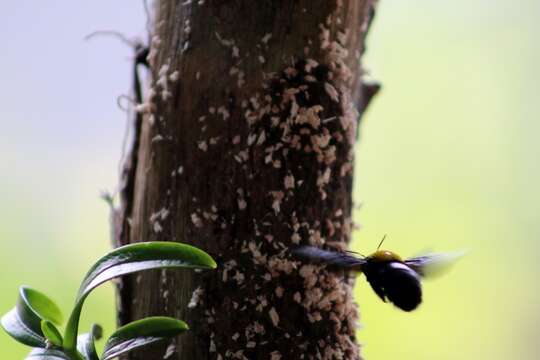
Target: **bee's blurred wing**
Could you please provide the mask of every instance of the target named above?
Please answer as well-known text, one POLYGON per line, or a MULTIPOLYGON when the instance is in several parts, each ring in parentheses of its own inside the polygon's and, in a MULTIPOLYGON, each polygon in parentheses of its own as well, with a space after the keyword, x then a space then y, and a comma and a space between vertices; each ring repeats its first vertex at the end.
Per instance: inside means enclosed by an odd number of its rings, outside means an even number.
POLYGON ((435 277, 440 275, 450 268, 458 259, 465 255, 466 251, 458 251, 460 252, 440 253, 427 254, 405 260, 405 264, 411 268, 423 277, 435 277))
POLYGON ((366 261, 364 258, 357 257, 350 252, 337 252, 324 250, 311 246, 301 246, 292 250, 292 255, 300 259, 316 263, 326 264, 326 265, 350 270, 361 271, 362 267, 366 261))

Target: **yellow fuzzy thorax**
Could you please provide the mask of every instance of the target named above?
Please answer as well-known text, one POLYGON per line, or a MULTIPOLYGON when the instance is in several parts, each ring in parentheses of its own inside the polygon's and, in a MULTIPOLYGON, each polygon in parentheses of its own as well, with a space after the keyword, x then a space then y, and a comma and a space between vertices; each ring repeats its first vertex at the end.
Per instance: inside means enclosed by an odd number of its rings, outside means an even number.
POLYGON ((402 258, 394 252, 386 250, 378 250, 372 254, 367 257, 372 261, 381 262, 385 262, 394 261, 403 262, 402 258))

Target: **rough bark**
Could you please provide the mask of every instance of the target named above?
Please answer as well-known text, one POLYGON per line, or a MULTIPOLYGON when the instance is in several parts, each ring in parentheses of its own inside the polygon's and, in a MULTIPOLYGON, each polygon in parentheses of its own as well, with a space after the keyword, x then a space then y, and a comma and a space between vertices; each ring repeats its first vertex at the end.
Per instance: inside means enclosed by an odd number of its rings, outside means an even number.
POLYGON ((344 274, 331 273, 320 266, 302 264, 290 258, 289 247, 307 243, 331 249, 345 249, 350 238, 353 154, 357 123, 375 88, 362 85, 360 59, 373 10, 374 0, 201 0, 185 1, 159 0, 156 5, 156 16, 149 60, 153 79, 144 104, 138 107, 144 114, 133 157, 123 182, 127 185, 122 198, 122 224, 118 242, 122 244, 140 241, 166 240, 192 243, 213 255, 220 267, 212 273, 166 271, 144 274, 122 280, 119 293, 119 321, 123 323, 149 315, 171 315, 187 321, 192 330, 169 344, 164 344, 129 355, 128 359, 219 359, 359 359, 359 351, 355 339, 357 311, 352 298, 352 280, 344 274))

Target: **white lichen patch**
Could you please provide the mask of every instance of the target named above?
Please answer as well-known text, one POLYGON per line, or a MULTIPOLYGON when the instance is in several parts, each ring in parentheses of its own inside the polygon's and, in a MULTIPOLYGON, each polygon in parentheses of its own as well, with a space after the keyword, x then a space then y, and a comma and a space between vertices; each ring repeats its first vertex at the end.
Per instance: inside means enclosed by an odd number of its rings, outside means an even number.
POLYGON ((255 133, 251 133, 250 135, 249 133, 247 140, 247 144, 248 146, 252 146, 255 142, 257 138, 257 134, 255 133))
POLYGON ((163 231, 163 228, 159 221, 165 221, 169 214, 170 213, 168 209, 164 208, 163 208, 158 211, 153 213, 150 217, 149 220, 152 226, 152 228, 155 233, 159 233, 163 231))
POLYGON ((288 174, 290 175, 285 176, 284 181, 284 185, 285 189, 293 189, 295 186, 295 182, 294 177, 292 174, 288 174))
POLYGON ((149 52, 147 58, 147 60, 151 67, 154 67, 157 55, 157 53, 161 44, 161 40, 159 36, 158 35, 154 35, 151 39, 149 52))
POLYGON ((296 232, 294 232, 291 236, 291 242, 294 244, 299 244, 301 239, 300 235, 296 232))
POLYGON ((176 82, 179 78, 179 71, 177 70, 175 71, 169 75, 169 80, 172 82, 176 82))
POLYGON ((228 120, 226 119, 230 118, 230 113, 224 106, 220 106, 217 110, 217 113, 221 115, 223 119, 224 120, 228 120))
POLYGON ((278 277, 280 273, 291 274, 296 268, 296 263, 288 259, 276 255, 270 257, 267 263, 268 269, 274 278, 278 277))
POLYGON ((267 44, 268 42, 272 37, 272 33, 266 33, 261 40, 262 43, 267 44))
POLYGON ((316 182, 318 187, 322 187, 330 183, 331 175, 331 171, 330 167, 327 167, 321 175, 320 173, 318 177, 317 178, 317 182, 316 182))
POLYGON ((151 140, 152 143, 157 143, 164 140, 163 136, 158 134, 159 135, 154 136, 151 140))
POLYGON ((338 92, 333 85, 327 82, 326 81, 324 85, 326 93, 328 94, 333 101, 338 102, 339 102, 339 94, 338 92))
POLYGON ((158 221, 155 221, 153 224, 153 230, 155 233, 159 233, 163 231, 163 227, 161 225, 158 221))
POLYGON ((230 260, 226 262, 225 262, 223 266, 224 269, 222 273, 222 280, 223 282, 227 282, 228 280, 228 273, 237 266, 237 264, 236 260, 230 260))
POLYGON ((279 316, 277 313, 276 309, 273 307, 272 307, 269 312, 268 314, 271 320, 273 325, 277 327, 279 323, 279 316))
POLYGON ((245 73, 243 71, 239 71, 238 74, 237 86, 240 88, 245 84, 245 73))
POLYGON ((274 210, 274 211, 276 214, 280 212, 281 208, 281 203, 285 196, 284 192, 282 191, 272 191, 271 193, 272 199, 273 197, 272 207, 274 210))
POLYGON ((218 32, 215 32, 215 35, 218 40, 220 44, 226 47, 230 47, 234 45, 234 40, 230 39, 223 38, 218 32))
POLYGON ((308 313, 308 320, 313 323, 316 322, 321 321, 322 319, 321 313, 317 311, 310 313, 308 313))
POLYGON ((192 213, 190 217, 192 222, 197 228, 201 228, 203 225, 202 219, 200 217, 197 213, 192 213))
POLYGON ((191 33, 192 27, 191 29, 191 24, 189 19, 187 19, 184 24, 184 34, 189 37, 189 36, 191 33))
POLYGON ((204 140, 197 142, 197 146, 201 151, 206 152, 208 149, 208 143, 204 140))
POLYGON ((167 348, 163 357, 164 360, 171 358, 172 356, 176 351, 176 345, 173 343, 171 343, 167 348))
POLYGON ((155 83, 157 88, 159 88, 160 92, 159 92, 163 101, 167 101, 168 99, 172 97, 172 94, 169 87, 169 80, 168 75, 170 67, 170 63, 166 63, 161 66, 161 67, 158 72, 157 79, 155 83))
POLYGON ((192 296, 189 303, 188 304, 188 308, 190 308, 191 309, 196 307, 202 302, 201 298, 204 292, 204 288, 203 290, 200 286, 193 291, 192 296))
POLYGON ((257 311, 261 312, 265 309, 264 308, 268 306, 268 302, 265 296, 257 296, 257 299, 258 303, 255 308, 257 311))
POLYGON ((244 281, 245 279, 245 275, 239 271, 236 271, 236 273, 233 277, 233 279, 238 283, 236 284, 241 285, 244 281))
POLYGON ((164 220, 169 216, 170 212, 167 208, 166 209, 165 207, 154 213, 150 216, 150 220, 151 222, 159 218, 159 219, 164 220))
POLYGON ((247 206, 247 202, 242 198, 240 198, 237 200, 238 204, 238 208, 241 210, 245 210, 247 206))

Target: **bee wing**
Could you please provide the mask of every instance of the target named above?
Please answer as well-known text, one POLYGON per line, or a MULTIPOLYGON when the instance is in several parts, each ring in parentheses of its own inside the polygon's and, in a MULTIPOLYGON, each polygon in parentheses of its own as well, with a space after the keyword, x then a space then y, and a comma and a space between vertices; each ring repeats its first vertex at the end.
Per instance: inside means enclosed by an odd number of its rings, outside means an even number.
POLYGON ((441 274, 447 270, 460 258, 467 252, 461 250, 460 252, 440 253, 426 254, 421 256, 410 258, 405 260, 405 264, 418 273, 421 277, 435 277, 441 274))
POLYGON ((359 271, 361 271, 362 267, 366 262, 365 258, 357 257, 351 252, 341 252, 324 250, 311 246, 301 246, 292 250, 292 255, 300 259, 312 262, 324 264, 344 269, 359 271))

